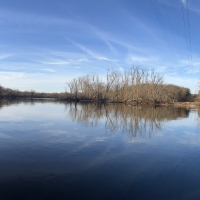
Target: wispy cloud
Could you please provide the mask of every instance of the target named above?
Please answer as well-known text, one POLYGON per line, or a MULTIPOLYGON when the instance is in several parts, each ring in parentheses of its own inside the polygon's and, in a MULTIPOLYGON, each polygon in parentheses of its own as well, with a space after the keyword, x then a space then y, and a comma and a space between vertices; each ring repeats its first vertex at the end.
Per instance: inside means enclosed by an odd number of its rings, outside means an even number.
POLYGON ((62 25, 71 24, 75 23, 75 21, 70 19, 56 17, 51 15, 41 15, 30 13, 28 14, 24 12, 19 12, 11 10, 0 8, 0 17, 1 19, 0 23, 3 24, 11 23, 24 24, 58 24, 62 25))
POLYGON ((61 61, 58 60, 56 61, 38 61, 42 64, 47 65, 66 65, 70 63, 66 61, 63 61, 59 60, 61 61))
POLYGON ((70 42, 83 51, 94 58, 100 60, 109 61, 116 62, 116 60, 110 59, 102 55, 98 54, 95 52, 91 50, 80 44, 66 38, 65 39, 70 42))
POLYGON ((99 36, 100 36, 101 39, 106 43, 109 48, 111 52, 116 53, 117 50, 115 49, 111 43, 103 33, 97 30, 95 30, 96 34, 99 36))
POLYGON ((0 60, 2 60, 9 57, 14 56, 11 54, 0 54, 0 60))
POLYGON ((194 62, 190 62, 189 60, 182 60, 180 61, 181 67, 182 65, 185 69, 185 73, 187 74, 191 74, 195 75, 195 74, 200 72, 200 60, 197 58, 196 58, 192 61, 194 62))
POLYGON ((121 4, 120 9, 126 16, 128 20, 132 20, 130 21, 135 24, 138 28, 142 29, 144 32, 149 33, 147 34, 152 36, 150 37, 154 37, 153 38, 158 40, 158 38, 156 38, 155 33, 155 32, 152 27, 152 25, 150 26, 146 24, 145 24, 139 19, 138 19, 134 16, 126 9, 125 9, 121 4))
POLYGON ((41 69, 44 71, 51 72, 52 73, 57 72, 55 70, 51 69, 41 69))
POLYGON ((128 62, 132 62, 134 65, 134 63, 137 64, 147 64, 147 63, 149 64, 154 63, 158 61, 159 61, 159 57, 155 57, 154 55, 154 57, 150 56, 142 56, 135 54, 129 54, 127 60, 128 62))
POLYGON ((152 59, 149 59, 146 57, 137 56, 131 55, 130 58, 133 62, 139 62, 143 63, 148 61, 152 59))
POLYGON ((24 73, 23 73, 3 72, 0 72, 0 75, 1 85, 12 89, 20 89, 21 91, 34 89, 35 90, 39 92, 45 92, 43 91, 50 92, 64 92, 65 90, 65 84, 68 78, 68 77, 66 72, 61 75, 56 75, 56 77, 54 73, 34 73, 36 74, 30 73, 32 74, 24 73))
POLYGON ((18 78, 22 78, 26 77, 26 74, 22 72, 15 72, 5 71, 1 71, 0 74, 0 79, 11 79, 18 78))
POLYGON ((186 74, 193 74, 193 75, 200 72, 200 69, 194 69, 192 68, 188 70, 187 69, 186 74))
POLYGON ((67 52, 62 51, 48 50, 44 50, 45 53, 42 53, 38 54, 40 55, 35 57, 37 58, 33 58, 32 61, 43 64, 44 65, 51 65, 55 67, 56 66, 73 66, 81 64, 90 62, 90 61, 87 55, 79 53, 67 52))
POLYGON ((84 17, 81 17, 78 15, 74 13, 72 14, 76 17, 77 21, 82 24, 82 28, 83 27, 90 30, 92 34, 98 36, 98 39, 100 39, 107 45, 111 52, 116 53, 117 50, 114 47, 109 40, 105 31, 103 31, 98 27, 95 26, 91 24, 87 21, 82 18, 84 17))

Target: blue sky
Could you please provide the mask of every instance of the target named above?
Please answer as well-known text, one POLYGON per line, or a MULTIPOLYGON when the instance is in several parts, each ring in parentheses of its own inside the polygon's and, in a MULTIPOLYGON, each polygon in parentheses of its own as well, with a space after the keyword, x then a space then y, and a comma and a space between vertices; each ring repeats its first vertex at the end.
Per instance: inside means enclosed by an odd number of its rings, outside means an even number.
POLYGON ((54 92, 64 92, 66 87, 66 82, 75 77, 86 74, 99 74, 103 76, 109 68, 117 69, 122 71, 128 69, 133 65, 149 68, 153 68, 159 73, 163 75, 166 83, 171 83, 190 88, 193 93, 197 89, 197 85, 200 75, 200 31, 199 27, 200 15, 200 0, 83 0, 0 0, 0 84, 14 89, 27 90, 33 89, 37 91, 54 92))

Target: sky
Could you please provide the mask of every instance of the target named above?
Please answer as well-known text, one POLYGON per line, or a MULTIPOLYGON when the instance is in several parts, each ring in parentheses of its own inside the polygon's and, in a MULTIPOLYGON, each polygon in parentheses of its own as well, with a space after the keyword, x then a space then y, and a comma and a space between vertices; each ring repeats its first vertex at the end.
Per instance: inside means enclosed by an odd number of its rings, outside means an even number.
POLYGON ((200 0, 33 0, 0 0, 0 85, 14 89, 25 90, 34 90, 40 92, 64 92, 67 87, 66 82, 76 77, 88 74, 98 74, 103 77, 106 73, 108 69, 116 69, 122 71, 127 70, 134 65, 144 68, 155 69, 156 72, 163 76, 166 84, 170 83, 189 88, 193 94, 199 90, 198 83, 200 76, 200 28, 199 24, 200 18, 200 0))

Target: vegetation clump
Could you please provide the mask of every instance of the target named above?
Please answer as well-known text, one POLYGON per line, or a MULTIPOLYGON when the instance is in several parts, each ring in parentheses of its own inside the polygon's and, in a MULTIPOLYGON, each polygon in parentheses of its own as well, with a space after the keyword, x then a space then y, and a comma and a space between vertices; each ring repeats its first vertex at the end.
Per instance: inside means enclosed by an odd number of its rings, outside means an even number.
POLYGON ((155 72, 154 70, 144 69, 137 67, 132 67, 127 71, 123 71, 123 72, 115 70, 109 70, 104 78, 100 78, 98 75, 87 75, 72 79, 71 81, 67 82, 69 93, 68 100, 77 101, 91 101, 110 102, 123 103, 135 105, 142 104, 148 104, 165 103, 181 101, 190 101, 192 98, 192 96, 189 89, 170 84, 164 84, 164 80, 162 76, 155 72))

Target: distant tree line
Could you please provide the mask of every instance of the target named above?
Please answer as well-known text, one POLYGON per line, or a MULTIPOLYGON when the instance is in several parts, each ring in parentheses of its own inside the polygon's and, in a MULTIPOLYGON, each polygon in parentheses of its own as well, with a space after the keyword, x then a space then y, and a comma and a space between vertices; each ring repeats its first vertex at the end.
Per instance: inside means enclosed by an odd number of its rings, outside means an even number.
POLYGON ((148 104, 173 102, 182 101, 193 101, 193 98, 188 88, 186 88, 170 84, 164 84, 164 80, 162 76, 157 73, 153 70, 145 69, 137 67, 131 67, 128 71, 108 70, 106 76, 102 78, 98 75, 87 75, 72 79, 71 81, 67 82, 68 88, 68 95, 67 99, 74 101, 104 101, 133 104, 148 104))
POLYGON ((33 91, 35 90, 27 91, 23 91, 15 90, 7 88, 4 87, 0 85, 0 99, 6 99, 4 98, 8 99, 23 98, 65 98, 66 94, 66 92, 62 93, 45 93, 41 92, 41 93, 33 91))

